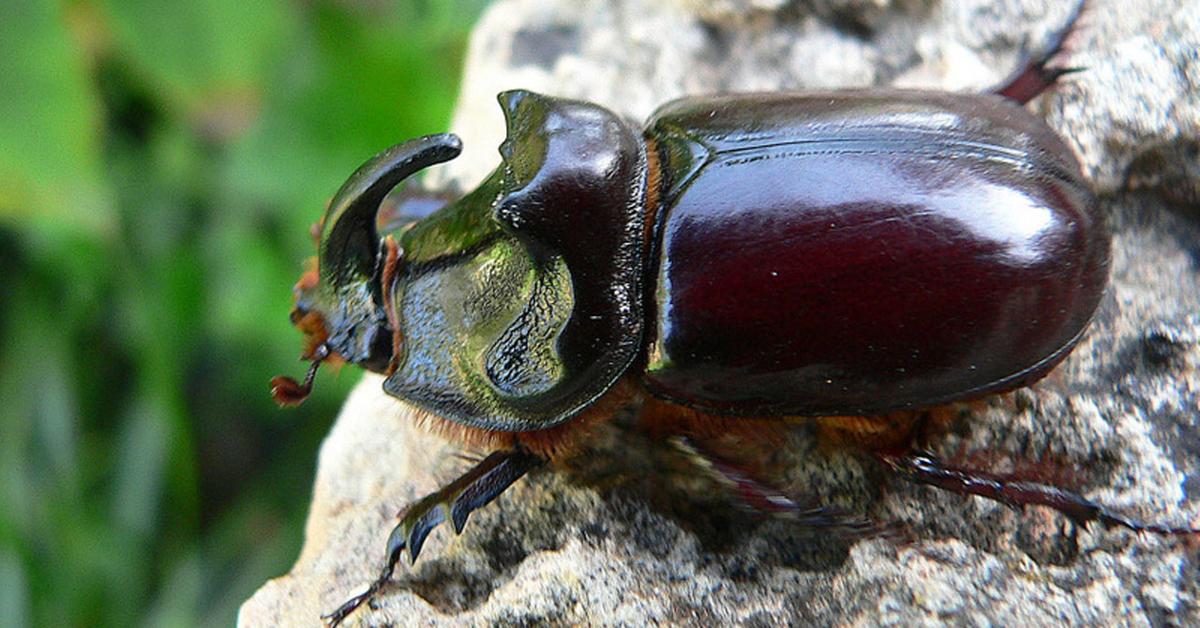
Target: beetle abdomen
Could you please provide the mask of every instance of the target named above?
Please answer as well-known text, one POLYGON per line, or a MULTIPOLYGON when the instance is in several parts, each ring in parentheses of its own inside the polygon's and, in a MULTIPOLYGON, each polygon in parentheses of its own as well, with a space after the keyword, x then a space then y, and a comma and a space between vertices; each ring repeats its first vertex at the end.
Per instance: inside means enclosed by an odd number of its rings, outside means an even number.
POLYGON ((863 91, 808 95, 781 94, 682 100, 659 109, 646 130, 664 166, 658 229, 655 330, 645 380, 652 393, 708 411, 738 414, 870 414, 961 399, 1007 389, 1041 376, 1065 356, 1091 318, 1107 282, 1109 243, 1103 220, 1068 148, 1042 121, 999 97, 888 91, 863 91))

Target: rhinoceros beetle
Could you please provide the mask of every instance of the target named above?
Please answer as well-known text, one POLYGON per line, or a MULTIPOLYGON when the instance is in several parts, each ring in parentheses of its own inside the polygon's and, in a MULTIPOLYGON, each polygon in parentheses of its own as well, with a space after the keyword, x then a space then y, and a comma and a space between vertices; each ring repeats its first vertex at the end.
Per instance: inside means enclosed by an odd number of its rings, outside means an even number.
MULTIPOLYGON (((516 90, 498 96, 508 125, 499 167, 475 189, 415 222, 379 234, 378 213, 387 193, 421 169, 456 157, 462 146, 455 135, 431 135, 392 147, 364 164, 336 194, 317 230, 318 266, 299 282, 293 320, 305 333, 311 369, 303 385, 284 377, 273 379, 275 398, 285 405, 302 401, 322 360, 345 360, 386 375, 384 391, 436 417, 460 442, 493 452, 460 479, 405 509, 387 544, 385 568, 369 588, 326 617, 337 624, 388 581, 405 547, 414 562, 429 532, 446 519, 460 532, 469 516, 532 468, 575 449, 589 425, 637 403, 643 419, 680 436, 674 441, 759 511, 798 511, 794 503, 711 452, 691 428, 698 422, 732 433, 765 417, 888 416, 1007 391, 1035 382, 1063 360, 1084 333, 1107 286, 1110 235, 1072 151, 1046 124, 1021 106, 1070 70, 1048 67, 1071 26, 1067 26, 1048 49, 990 94, 875 89, 810 93, 768 93, 685 98, 663 105, 641 129, 599 105, 516 90)), ((1070 492, 947 465, 911 446, 915 417, 899 429, 865 430, 853 439, 902 478, 1016 505, 1049 505, 1073 520, 1163 534, 1195 534, 1198 530, 1135 522, 1070 492)), ((865 529, 861 519, 809 510, 810 525, 865 529)))

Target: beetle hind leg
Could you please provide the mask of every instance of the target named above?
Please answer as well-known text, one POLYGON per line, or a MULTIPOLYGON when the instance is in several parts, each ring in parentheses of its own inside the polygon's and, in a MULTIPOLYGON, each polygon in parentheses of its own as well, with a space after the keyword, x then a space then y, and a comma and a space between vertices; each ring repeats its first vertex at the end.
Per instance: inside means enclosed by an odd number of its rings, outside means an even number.
POLYGON ((805 527, 820 528, 848 540, 883 537, 898 538, 904 535, 896 526, 881 524, 851 513, 832 508, 809 505, 774 487, 756 480, 747 470, 702 448, 687 437, 677 436, 670 439, 671 444, 687 456, 694 464, 703 469, 734 496, 739 504, 754 512, 787 519, 805 527))
POLYGON ((538 457, 521 451, 498 451, 488 456, 463 475, 441 489, 404 508, 397 516, 400 520, 389 535, 384 566, 380 574, 363 593, 356 595, 322 618, 331 627, 339 625, 349 614, 378 594, 391 578, 404 550, 408 550, 410 564, 415 562, 430 532, 448 519, 456 533, 461 533, 471 512, 487 505, 518 479, 544 461, 538 457))
POLYGON ((1078 494, 1041 483, 1013 479, 976 470, 954 467, 925 452, 910 451, 901 454, 882 452, 874 453, 889 469, 908 481, 929 485, 959 494, 980 496, 1000 502, 1015 508, 1031 505, 1047 506, 1063 514, 1079 527, 1096 521, 1107 528, 1122 527, 1136 532, 1170 536, 1200 536, 1200 528, 1184 526, 1171 526, 1155 523, 1144 523, 1123 516, 1078 494))
POLYGON ((1020 68, 998 86, 990 91, 1021 104, 1025 104, 1055 84, 1057 80, 1063 76, 1084 69, 1069 67, 1050 67, 1050 63, 1057 57, 1067 52, 1067 43, 1074 32, 1087 4, 1087 0, 1078 0, 1072 13, 1065 24, 1044 47, 1041 53, 1033 55, 1022 64, 1020 68))

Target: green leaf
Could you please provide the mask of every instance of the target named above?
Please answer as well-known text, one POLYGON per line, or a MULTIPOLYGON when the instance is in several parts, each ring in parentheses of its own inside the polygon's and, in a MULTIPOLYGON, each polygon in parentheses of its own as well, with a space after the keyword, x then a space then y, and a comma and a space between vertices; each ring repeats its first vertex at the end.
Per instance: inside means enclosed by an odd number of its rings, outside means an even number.
POLYGON ((100 106, 97 96, 91 89, 83 60, 66 27, 61 3, 50 0, 22 0, 0 3, 0 135, 0 220, 32 222, 32 226, 55 231, 95 231, 107 237, 114 229, 114 217, 108 189, 102 176, 100 106))

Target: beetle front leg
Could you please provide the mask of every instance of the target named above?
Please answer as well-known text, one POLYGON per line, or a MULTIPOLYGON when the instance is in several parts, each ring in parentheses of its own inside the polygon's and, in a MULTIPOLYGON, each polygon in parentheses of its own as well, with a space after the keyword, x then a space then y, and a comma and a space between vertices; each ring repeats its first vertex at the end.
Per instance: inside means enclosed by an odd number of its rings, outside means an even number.
POLYGON ((1100 504, 1091 501, 1078 494, 1040 483, 1016 480, 980 471, 953 467, 925 452, 912 451, 902 454, 876 452, 876 457, 902 478, 917 483, 930 485, 959 494, 980 496, 1000 502, 1015 508, 1031 505, 1047 506, 1063 514, 1080 527, 1096 521, 1107 528, 1123 527, 1136 532, 1163 535, 1200 535, 1200 528, 1142 523, 1118 514, 1100 504))
POLYGON ((530 470, 544 462, 541 458, 521 451, 499 451, 491 454, 466 473, 441 489, 404 508, 397 516, 400 520, 389 535, 384 566, 380 574, 364 592, 349 599, 334 611, 322 617, 331 627, 337 626, 353 611, 376 595, 390 579, 403 551, 408 548, 410 564, 414 564, 429 533, 448 518, 456 534, 461 533, 471 512, 484 507, 530 470))

